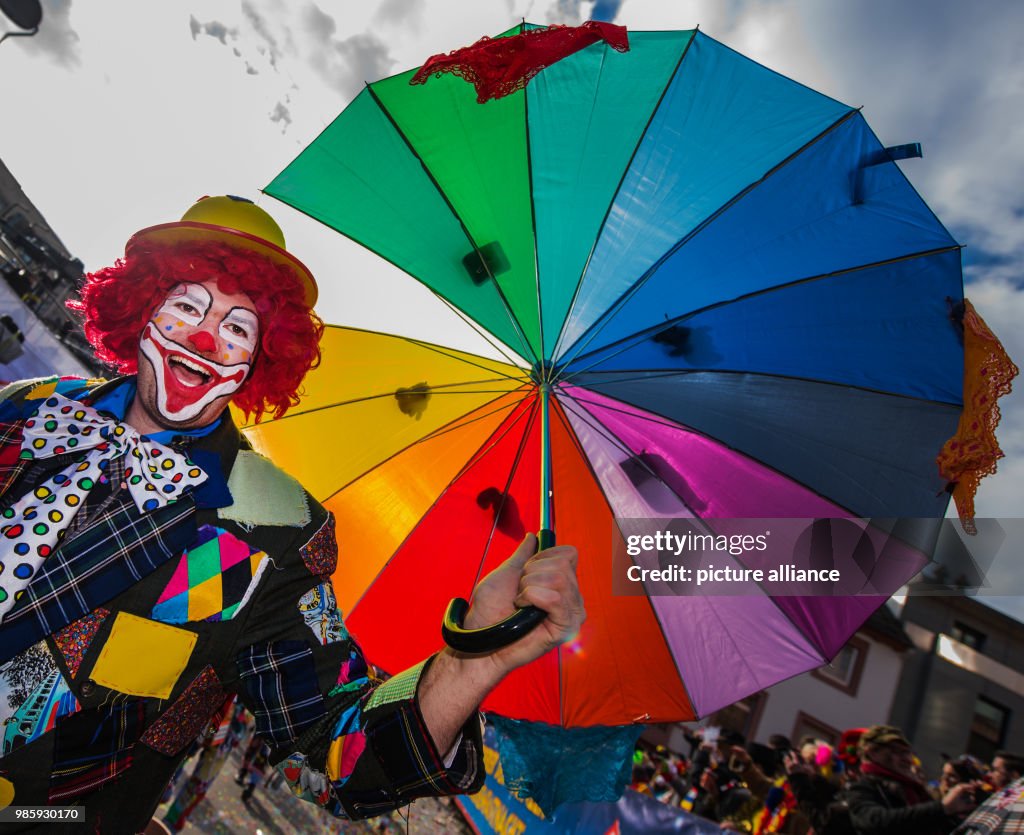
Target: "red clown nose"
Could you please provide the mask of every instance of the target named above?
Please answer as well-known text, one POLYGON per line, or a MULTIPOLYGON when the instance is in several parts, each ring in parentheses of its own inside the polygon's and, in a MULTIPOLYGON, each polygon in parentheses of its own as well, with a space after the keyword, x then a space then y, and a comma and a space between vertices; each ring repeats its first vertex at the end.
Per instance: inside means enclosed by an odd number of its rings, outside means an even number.
POLYGON ((213 352, 216 348, 216 343, 212 336, 207 331, 200 331, 187 336, 187 341, 191 343, 197 351, 208 353, 213 352))

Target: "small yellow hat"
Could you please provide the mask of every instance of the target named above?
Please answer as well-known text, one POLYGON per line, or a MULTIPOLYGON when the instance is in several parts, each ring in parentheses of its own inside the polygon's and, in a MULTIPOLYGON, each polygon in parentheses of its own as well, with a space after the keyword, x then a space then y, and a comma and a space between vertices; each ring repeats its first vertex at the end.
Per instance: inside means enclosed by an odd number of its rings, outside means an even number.
POLYGON ((151 226, 137 232, 129 239, 125 249, 127 255, 132 248, 147 241, 172 244, 192 241, 217 240, 257 251, 276 263, 291 267, 305 286, 304 300, 312 309, 318 297, 317 283, 308 268, 286 250, 284 236, 279 226, 268 213, 247 199, 230 195, 201 197, 182 217, 180 221, 151 226))

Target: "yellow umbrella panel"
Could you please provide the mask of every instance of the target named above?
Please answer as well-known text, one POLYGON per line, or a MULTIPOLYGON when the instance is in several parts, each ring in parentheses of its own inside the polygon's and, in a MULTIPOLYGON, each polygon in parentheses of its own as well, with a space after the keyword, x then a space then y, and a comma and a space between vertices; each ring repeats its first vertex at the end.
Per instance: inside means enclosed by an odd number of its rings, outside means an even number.
POLYGON ((328 326, 321 344, 323 358, 319 367, 306 376, 301 404, 279 420, 245 426, 242 430, 257 451, 280 463, 322 503, 364 473, 414 443, 529 382, 525 372, 513 365, 418 341, 375 332, 328 326))

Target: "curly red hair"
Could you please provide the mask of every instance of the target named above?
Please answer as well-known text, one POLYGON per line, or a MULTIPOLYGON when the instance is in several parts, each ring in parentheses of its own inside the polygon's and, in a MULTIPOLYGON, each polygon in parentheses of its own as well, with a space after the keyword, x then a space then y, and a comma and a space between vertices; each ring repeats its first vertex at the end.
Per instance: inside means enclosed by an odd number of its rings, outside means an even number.
POLYGON ((156 309, 165 300, 171 288, 180 283, 216 278, 218 288, 225 293, 243 292, 253 300, 260 320, 259 351, 250 377, 231 401, 258 422, 266 411, 279 418, 299 402, 298 390, 306 373, 319 364, 323 321, 303 302, 304 292, 300 280, 287 266, 276 264, 257 252, 218 241, 200 241, 169 245, 156 243, 136 244, 115 265, 87 275, 78 299, 66 305, 84 316, 84 331, 98 358, 122 373, 136 374, 140 334, 156 309))

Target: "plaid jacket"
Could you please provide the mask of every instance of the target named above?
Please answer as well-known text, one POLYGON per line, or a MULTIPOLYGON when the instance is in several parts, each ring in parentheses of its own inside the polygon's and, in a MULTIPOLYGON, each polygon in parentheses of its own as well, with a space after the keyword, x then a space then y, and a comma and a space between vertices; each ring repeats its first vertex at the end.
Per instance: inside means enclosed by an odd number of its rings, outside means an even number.
POLYGON ((1012 835, 1024 835, 1024 777, 1002 789, 997 791, 982 804, 954 831, 953 835, 1012 835))
MULTIPOLYGON (((233 693, 248 706, 294 793, 342 817, 369 817, 406 804, 416 797, 477 791, 484 781, 478 716, 464 726, 461 742, 447 767, 434 747, 418 707, 415 687, 429 661, 382 684, 345 629, 329 582, 337 557, 333 518, 295 482, 251 451, 228 416, 209 436, 174 442, 209 474, 209 483, 150 515, 137 512, 122 482, 90 496, 71 529, 0 626, 0 777, 13 783, 16 805, 85 805, 93 831, 141 831, 154 811, 160 794, 190 744, 233 693), (257 486, 232 482, 231 474, 259 472, 257 486), (260 499, 264 486, 277 492, 260 499)), ((90 403, 108 389, 93 383, 50 379, 14 385, 0 393, 0 511, 75 459, 73 455, 27 465, 18 458, 23 423, 52 391, 90 403)))

